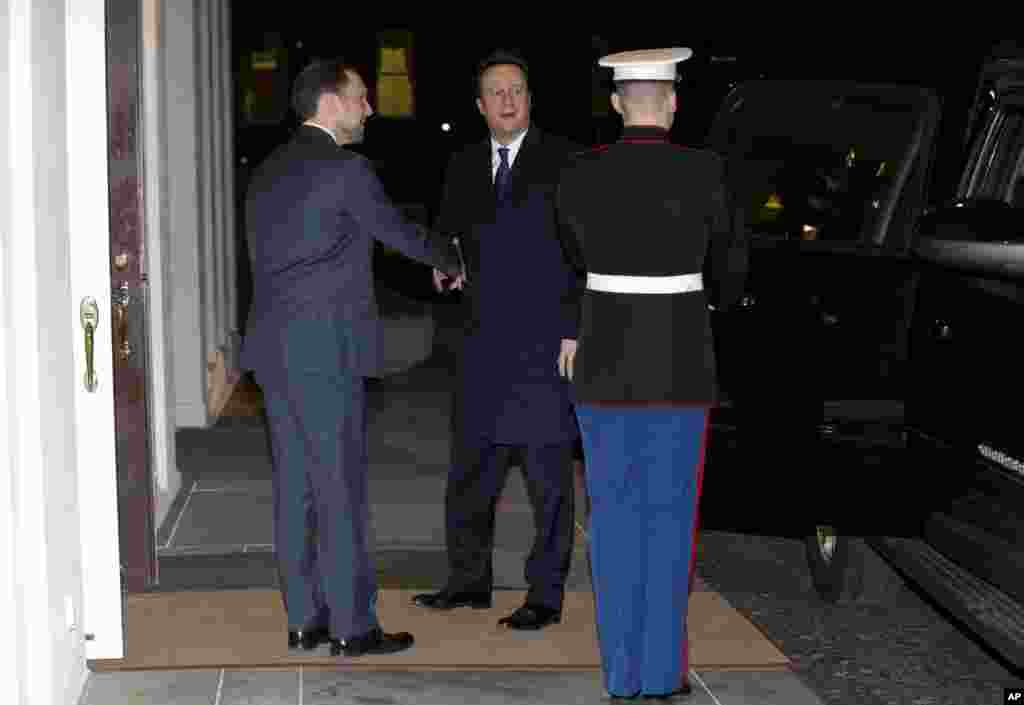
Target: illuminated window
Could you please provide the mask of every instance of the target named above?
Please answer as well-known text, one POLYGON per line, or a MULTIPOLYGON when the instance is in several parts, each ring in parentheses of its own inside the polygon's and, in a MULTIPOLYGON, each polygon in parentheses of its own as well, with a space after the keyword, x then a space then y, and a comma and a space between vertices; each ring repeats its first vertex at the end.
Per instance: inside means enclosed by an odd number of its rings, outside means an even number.
POLYGON ((377 66, 376 85, 376 102, 375 109, 378 114, 385 117, 412 117, 414 113, 414 94, 412 72, 412 33, 407 31, 388 31, 380 35, 377 66))
POLYGON ((265 38, 263 48, 249 53, 242 58, 241 74, 239 84, 241 92, 241 107, 244 121, 249 124, 277 124, 286 118, 289 105, 288 55, 280 35, 270 34, 265 38))

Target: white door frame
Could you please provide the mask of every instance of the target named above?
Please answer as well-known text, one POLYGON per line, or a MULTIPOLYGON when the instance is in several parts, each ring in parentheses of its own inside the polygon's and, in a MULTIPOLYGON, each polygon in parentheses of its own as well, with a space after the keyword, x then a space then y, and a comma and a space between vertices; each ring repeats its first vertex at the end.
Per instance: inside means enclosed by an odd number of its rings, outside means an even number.
MULTIPOLYGON (((70 259, 69 268, 73 309, 69 323, 81 332, 79 304, 86 296, 95 299, 99 309, 99 324, 95 334, 95 368, 99 379, 95 392, 87 391, 84 384, 76 385, 77 470, 82 564, 82 626, 88 659, 115 659, 124 657, 124 626, 120 570, 117 477, 113 393, 109 221, 106 27, 104 0, 76 0, 68 3, 67 48, 67 121, 70 259)), ((82 378, 86 367, 84 343, 75 347, 76 377, 82 378)))
POLYGON ((0 5, 0 84, 4 93, 0 121, 0 421, 0 621, 6 636, 0 655, 0 685, 5 703, 56 702, 76 691, 85 673, 80 658, 117 657, 124 655, 118 546, 111 357, 108 194, 106 174, 106 53, 104 0, 71 0, 61 4, 24 0, 1 0, 0 5), (85 295, 96 298, 101 314, 93 356, 101 385, 95 395, 81 387, 84 369, 84 340, 77 303, 85 295), (96 641, 84 641, 83 632, 96 633, 96 641))

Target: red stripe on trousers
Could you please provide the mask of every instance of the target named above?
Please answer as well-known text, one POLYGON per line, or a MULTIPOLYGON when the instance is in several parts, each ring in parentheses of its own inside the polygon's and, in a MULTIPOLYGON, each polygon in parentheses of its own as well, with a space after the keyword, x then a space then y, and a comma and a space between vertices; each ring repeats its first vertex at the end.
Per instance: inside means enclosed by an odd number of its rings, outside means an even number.
MULTIPOLYGON (((700 449, 696 469, 696 486, 695 490, 692 537, 692 549, 688 572, 688 594, 687 601, 692 592, 695 575, 695 562, 697 551, 697 541, 699 510, 703 476, 710 412, 706 411, 705 422, 701 437, 700 449)), ((684 680, 688 679, 689 667, 688 644, 688 627, 682 638, 682 659, 684 680)))

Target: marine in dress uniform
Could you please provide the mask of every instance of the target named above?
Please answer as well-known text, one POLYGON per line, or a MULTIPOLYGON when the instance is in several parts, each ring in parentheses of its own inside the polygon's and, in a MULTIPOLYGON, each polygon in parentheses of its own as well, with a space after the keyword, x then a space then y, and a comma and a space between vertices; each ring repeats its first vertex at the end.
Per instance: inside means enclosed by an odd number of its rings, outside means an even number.
POLYGON ((598 632, 606 690, 615 697, 668 696, 688 693, 687 610, 695 557, 695 538, 709 408, 716 403, 717 384, 709 305, 729 302, 742 278, 743 240, 732 227, 722 160, 711 152, 674 146, 668 139, 676 108, 676 64, 692 55, 689 49, 630 51, 601 58, 600 65, 614 68, 613 107, 623 116, 624 130, 618 142, 581 154, 563 174, 557 204, 571 239, 565 244, 578 268, 587 273, 577 349, 561 370, 570 379, 584 446, 587 491, 591 501, 590 550, 598 632))
POLYGON ((294 109, 305 120, 289 142, 278 147, 254 172, 247 194, 246 215, 254 291, 242 352, 242 366, 253 371, 265 397, 272 451, 275 549, 280 567, 282 596, 287 614, 289 647, 310 649, 329 641, 334 654, 352 655, 394 653, 413 645, 412 634, 384 634, 377 617, 375 569, 368 551, 368 507, 364 377, 379 374, 378 326, 371 265, 372 239, 379 239, 410 257, 444 270, 461 285, 459 258, 451 244, 407 221, 388 199, 368 160, 344 145, 361 140, 365 119, 372 113, 361 76, 338 61, 312 64, 297 77, 294 88, 294 109))
POLYGON ((455 153, 447 169, 437 228, 459 235, 467 264, 468 283, 463 291, 464 328, 458 351, 452 440, 453 454, 447 481, 445 509, 449 577, 440 592, 416 595, 413 602, 426 608, 490 607, 493 587, 492 560, 496 501, 504 485, 513 448, 522 451, 524 476, 535 519, 535 540, 524 570, 528 589, 524 604, 500 622, 516 629, 537 629, 560 621, 574 538, 574 493, 572 453, 579 436, 566 381, 559 376, 554 361, 575 343, 582 283, 562 251, 554 206, 557 178, 579 146, 531 124, 527 66, 520 56, 499 52, 485 59, 479 67, 477 105, 489 128, 490 136, 455 153))

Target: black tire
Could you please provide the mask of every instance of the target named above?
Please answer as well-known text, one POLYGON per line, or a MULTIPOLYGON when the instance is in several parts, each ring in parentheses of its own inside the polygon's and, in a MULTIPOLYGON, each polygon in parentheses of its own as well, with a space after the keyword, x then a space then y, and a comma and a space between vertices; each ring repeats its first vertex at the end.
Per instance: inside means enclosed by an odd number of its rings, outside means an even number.
POLYGON ((836 603, 842 598, 857 599, 863 591, 863 578, 864 564, 860 541, 856 539, 837 532, 831 527, 821 526, 805 538, 805 546, 811 578, 816 591, 822 600, 829 603, 836 603), (830 549, 828 541, 831 537, 833 542, 830 549), (824 531, 824 535, 819 535, 819 530, 824 531))

